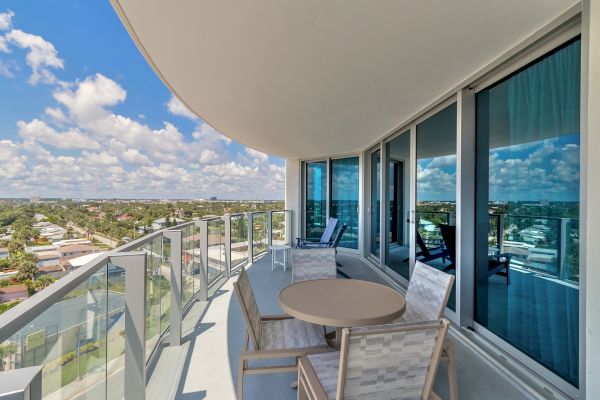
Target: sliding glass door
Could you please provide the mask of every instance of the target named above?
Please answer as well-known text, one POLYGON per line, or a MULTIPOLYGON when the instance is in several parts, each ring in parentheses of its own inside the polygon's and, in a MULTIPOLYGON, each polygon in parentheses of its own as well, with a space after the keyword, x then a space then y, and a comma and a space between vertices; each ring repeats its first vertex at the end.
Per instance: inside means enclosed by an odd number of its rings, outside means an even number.
POLYGON ((304 230, 305 236, 310 239, 320 239, 327 223, 327 161, 318 161, 314 162, 305 162, 305 195, 304 202, 305 212, 304 217, 305 223, 304 230))
POLYGON ((371 163, 370 167, 371 173, 370 198, 371 202, 370 207, 370 254, 371 254, 378 258, 380 257, 380 229, 381 207, 381 150, 376 150, 371 153, 371 163))
MULTIPOLYGON (((456 275, 456 157, 457 143, 456 139, 457 113, 456 102, 435 114, 416 126, 416 212, 415 249, 416 259, 438 269, 456 275)), ((455 310, 455 289, 454 286, 448 304, 449 309, 455 310)))
POLYGON ((387 170, 385 187, 386 193, 385 221, 386 219, 385 263, 391 269, 408 280, 410 270, 409 257, 410 201, 410 185, 411 145, 410 130, 403 133, 386 143, 386 166, 387 170))
POLYGON ((359 164, 359 157, 350 157, 346 158, 331 159, 331 176, 330 217, 339 219, 337 231, 344 224, 346 224, 346 230, 343 235, 339 244, 340 247, 352 249, 358 249, 359 229, 359 164))
POLYGON ((498 83, 479 92, 476 97, 477 120, 476 237, 476 322, 573 385, 578 387, 579 373, 579 204, 580 136, 579 125, 580 107, 580 40, 575 40, 547 55, 498 83))

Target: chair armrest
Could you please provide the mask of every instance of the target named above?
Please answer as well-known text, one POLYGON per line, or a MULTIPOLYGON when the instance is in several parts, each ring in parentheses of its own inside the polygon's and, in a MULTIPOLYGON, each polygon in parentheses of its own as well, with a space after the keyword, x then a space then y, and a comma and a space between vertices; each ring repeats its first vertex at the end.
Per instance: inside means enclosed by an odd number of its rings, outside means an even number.
POLYGON ((277 320, 290 319, 295 317, 290 316, 286 314, 281 314, 283 315, 265 315, 261 316, 262 321, 277 320))

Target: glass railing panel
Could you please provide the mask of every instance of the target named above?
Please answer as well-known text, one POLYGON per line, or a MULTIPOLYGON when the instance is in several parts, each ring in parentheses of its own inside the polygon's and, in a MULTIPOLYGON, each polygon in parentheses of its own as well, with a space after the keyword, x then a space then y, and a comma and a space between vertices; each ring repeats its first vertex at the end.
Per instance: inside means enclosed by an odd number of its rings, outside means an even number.
POLYGON ((287 212, 283 211, 274 211, 272 213, 271 220, 272 228, 271 232, 272 236, 272 245, 279 245, 286 244, 286 224, 287 212))
POLYGON ((123 307, 123 299, 118 296, 108 302, 107 279, 107 270, 105 266, 39 315, 10 338, 0 345, 0 360, 3 371, 39 365, 43 365, 42 382, 43 399, 106 399, 107 345, 107 315, 119 314, 123 307))
POLYGON ((264 212, 253 213, 253 254, 256 258, 256 256, 264 253, 267 249, 268 243, 267 239, 268 235, 267 222, 267 214, 264 212))
POLYGON ((195 224, 191 224, 182 229, 182 305, 185 306, 195 292, 194 285, 194 267, 196 263, 195 261, 199 256, 199 229, 195 224))
POLYGON ((224 238, 225 234, 224 229, 224 221, 220 219, 208 220, 208 282, 210 283, 219 278, 223 273, 225 269, 225 257, 224 238))
POLYGON ((440 224, 451 225, 455 225, 455 213, 448 211, 425 211, 417 210, 416 214, 417 229, 418 233, 427 247, 437 247, 443 245, 444 243, 439 226, 440 224))
POLYGON ((231 226, 231 269, 235 268, 247 261, 248 255, 248 223, 246 215, 233 215, 230 220, 231 226))
POLYGON ((171 295, 171 268, 172 268, 170 260, 171 252, 171 240, 164 236, 162 238, 162 250, 157 279, 159 280, 161 309, 160 314, 160 331, 161 335, 167 330, 170 325, 171 295))
POLYGON ((106 342, 107 374, 107 399, 123 399, 125 383, 124 376, 125 354, 125 282, 126 274, 125 269, 108 263, 108 310, 106 342))

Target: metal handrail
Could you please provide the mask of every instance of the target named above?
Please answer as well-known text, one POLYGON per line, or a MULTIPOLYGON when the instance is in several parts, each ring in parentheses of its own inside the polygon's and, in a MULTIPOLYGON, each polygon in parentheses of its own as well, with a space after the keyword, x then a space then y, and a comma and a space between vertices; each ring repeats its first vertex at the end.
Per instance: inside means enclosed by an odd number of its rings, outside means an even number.
MULTIPOLYGON (((110 260, 110 257, 134 250, 147 243, 159 237, 163 236, 164 232, 184 228, 197 222, 192 221, 159 230, 109 251, 95 258, 76 270, 55 282, 46 288, 23 301, 14 307, 0 314, 0 344, 8 339, 30 322, 57 302, 107 265, 110 260)), ((206 218, 205 220, 217 220, 221 217, 206 218)))

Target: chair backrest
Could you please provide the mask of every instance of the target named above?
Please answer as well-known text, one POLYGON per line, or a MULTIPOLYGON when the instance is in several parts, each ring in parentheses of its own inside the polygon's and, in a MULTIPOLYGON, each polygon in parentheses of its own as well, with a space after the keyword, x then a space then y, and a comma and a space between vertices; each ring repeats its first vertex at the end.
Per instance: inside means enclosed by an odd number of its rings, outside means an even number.
POLYGON ((291 250, 292 279, 293 283, 309 280, 322 279, 335 279, 337 276, 337 270, 335 254, 335 249, 331 248, 308 248, 304 249, 296 248, 291 250))
POLYGON ((336 248, 337 248, 341 240, 344 233, 347 228, 347 224, 343 224, 337 234, 333 242, 331 247, 336 248))
POLYGON ((454 281, 455 277, 451 275, 429 266, 417 260, 413 271, 405 297, 406 303, 406 310, 402 317, 404 321, 410 322, 437 319, 443 316, 454 281))
POLYGON ((328 223, 327 221, 326 227, 321 237, 320 242, 325 243, 331 241, 332 236, 334 232, 338 222, 338 218, 329 218, 328 223))
POLYGON ((262 320, 260 312, 253 293, 247 273, 244 268, 241 268, 237 281, 233 283, 236 294, 239 301, 249 335, 253 343, 255 351, 260 349, 260 342, 262 335, 262 320))
POLYGON ((342 337, 336 399, 398 399, 403 400, 430 399, 432 389, 444 340, 450 323, 444 319, 414 323, 403 323, 357 328, 343 329, 342 337))
POLYGON ((430 253, 428 248, 423 239, 418 229, 416 229, 416 233, 417 245, 418 245, 420 249, 421 255, 425 257, 429 257, 430 253))
POLYGON ((439 226, 441 235, 445 245, 448 255, 452 262, 456 262, 456 226, 453 226, 445 224, 440 224, 439 226))

